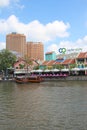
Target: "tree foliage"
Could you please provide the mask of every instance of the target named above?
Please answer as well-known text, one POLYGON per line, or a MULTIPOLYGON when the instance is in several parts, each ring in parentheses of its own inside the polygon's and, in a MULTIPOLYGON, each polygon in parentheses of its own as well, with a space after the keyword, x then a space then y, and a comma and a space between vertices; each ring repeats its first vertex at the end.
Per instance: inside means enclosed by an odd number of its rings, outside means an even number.
POLYGON ((4 70, 4 72, 7 68, 11 68, 15 62, 16 60, 16 56, 12 53, 6 49, 2 49, 4 50, 1 50, 0 55, 0 70, 4 70))
POLYGON ((23 69, 25 66, 25 64, 20 64, 19 63, 20 69, 23 69))
POLYGON ((24 57, 24 61, 25 61, 27 65, 32 65, 33 63, 33 62, 30 57, 29 58, 26 54, 24 57))

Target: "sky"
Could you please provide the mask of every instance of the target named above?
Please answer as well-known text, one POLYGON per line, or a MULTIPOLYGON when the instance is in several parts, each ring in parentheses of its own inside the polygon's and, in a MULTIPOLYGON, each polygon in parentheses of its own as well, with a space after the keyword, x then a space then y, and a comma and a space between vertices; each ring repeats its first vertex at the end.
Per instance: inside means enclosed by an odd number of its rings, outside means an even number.
POLYGON ((6 35, 10 33, 15 32, 22 34, 24 34, 26 37, 26 41, 41 42, 44 44, 44 52, 54 51, 58 52, 60 48, 73 49, 81 48, 83 52, 84 51, 87 51, 87 0, 1 0, 0 3, 0 50, 6 48, 6 35))

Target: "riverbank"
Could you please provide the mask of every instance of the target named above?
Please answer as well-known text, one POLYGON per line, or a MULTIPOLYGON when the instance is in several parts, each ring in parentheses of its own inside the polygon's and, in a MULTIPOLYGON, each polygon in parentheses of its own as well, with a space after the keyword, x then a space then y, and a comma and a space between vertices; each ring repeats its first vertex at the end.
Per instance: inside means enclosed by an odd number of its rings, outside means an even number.
MULTIPOLYGON (((46 81, 87 81, 87 76, 83 75, 85 76, 74 76, 60 77, 56 77, 52 78, 54 77, 50 78, 46 77, 43 78, 45 82, 46 81)), ((0 82, 5 82, 9 81, 10 82, 14 82, 16 80, 13 78, 11 79, 0 79, 0 82)))
POLYGON ((7 79, 5 78, 0 78, 0 82, 7 82, 7 81, 11 82, 15 81, 14 78, 7 79))
POLYGON ((51 78, 44 78, 44 81, 58 81, 56 80, 61 81, 87 81, 87 76, 66 76, 68 77, 63 77, 51 78))

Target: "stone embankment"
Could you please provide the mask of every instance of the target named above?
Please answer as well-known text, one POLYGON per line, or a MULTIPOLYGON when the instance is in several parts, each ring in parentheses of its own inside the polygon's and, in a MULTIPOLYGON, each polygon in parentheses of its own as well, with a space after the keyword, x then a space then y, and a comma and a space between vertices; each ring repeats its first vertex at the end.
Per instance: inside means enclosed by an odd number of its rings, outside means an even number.
POLYGON ((63 77, 51 78, 44 78, 45 81, 59 81, 57 80, 62 81, 67 81, 65 80, 70 81, 87 81, 87 76, 66 76, 68 77, 63 77))
MULTIPOLYGON (((61 77, 51 78, 46 78, 48 77, 44 78, 44 81, 87 81, 87 76, 69 76, 65 77, 61 77)), ((11 82, 15 81, 14 78, 10 79, 4 79, 0 78, 0 81, 11 81, 11 82)))

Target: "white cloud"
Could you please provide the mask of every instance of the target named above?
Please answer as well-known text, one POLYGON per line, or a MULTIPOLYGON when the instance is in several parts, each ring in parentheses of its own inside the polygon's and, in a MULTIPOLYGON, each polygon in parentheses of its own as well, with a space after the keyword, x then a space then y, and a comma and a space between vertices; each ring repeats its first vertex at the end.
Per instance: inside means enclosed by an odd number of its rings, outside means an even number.
POLYGON ((23 7, 25 6, 20 4, 20 0, 0 0, 0 7, 6 7, 10 6, 8 7, 12 9, 13 6, 14 8, 13 9, 17 7, 17 8, 21 9, 25 8, 23 7))
POLYGON ((10 0, 0 0, 0 7, 8 6, 10 4, 10 0))
POLYGON ((6 47, 6 43, 4 42, 0 42, 0 50, 7 48, 6 47))
MULTIPOLYGON (((55 38, 56 39, 62 37, 67 37, 69 36, 69 32, 67 31, 70 27, 69 23, 65 23, 62 21, 54 21, 50 23, 45 24, 45 25, 41 23, 37 20, 35 20, 29 23, 25 24, 19 21, 19 20, 15 15, 11 15, 11 16, 7 18, 9 19, 0 19, 0 34, 6 35, 7 34, 12 32, 16 32, 25 34, 27 36, 27 40, 47 42, 50 41, 52 42, 55 38)), ((83 51, 87 51, 87 36, 85 36, 85 37, 77 39, 75 42, 71 41, 61 41, 60 43, 56 44, 54 44, 54 43, 49 46, 47 50, 49 51, 53 51, 53 50, 57 52, 60 47, 64 47, 68 49, 77 48, 83 48, 83 51)), ((5 47, 5 43, 0 43, 0 49, 6 48, 5 47)))
POLYGON ((51 44, 51 45, 47 47, 48 52, 53 51, 55 51, 57 54, 58 50, 58 45, 56 44, 51 44))
POLYGON ((24 33, 27 37, 28 39, 37 41, 41 41, 45 42, 50 41, 56 38, 61 37, 68 37, 69 35, 68 31, 66 30, 69 29, 70 26, 69 23, 65 23, 61 21, 54 21, 51 23, 49 23, 45 25, 41 23, 37 20, 35 20, 27 24, 25 24, 19 21, 19 20, 16 16, 12 15, 9 17, 7 18, 9 19, 1 19, 0 22, 0 33, 5 34, 9 33, 13 31, 15 31, 19 33, 24 33))
POLYGON ((83 52, 84 50, 84 52, 87 51, 87 36, 86 36, 81 39, 76 40, 75 42, 69 41, 61 41, 61 42, 57 44, 55 43, 56 44, 51 44, 51 45, 46 48, 48 48, 47 51, 53 51, 53 50, 58 53, 59 51, 58 52, 59 48, 73 49, 81 48, 83 52))
POLYGON ((69 34, 66 30, 70 27, 69 23, 66 24, 62 21, 55 21, 51 23, 48 23, 46 26, 46 27, 48 31, 46 32, 54 38, 57 37, 65 37, 69 36, 69 34))

